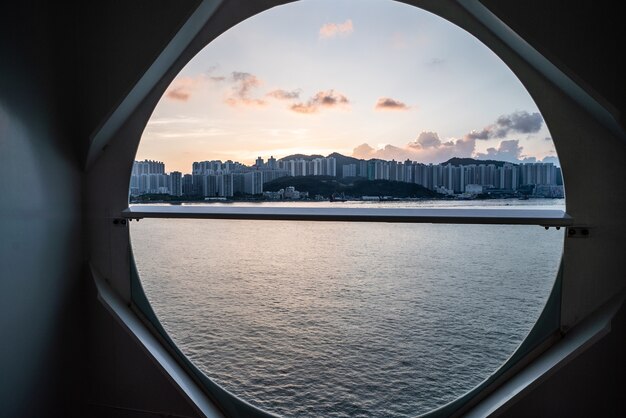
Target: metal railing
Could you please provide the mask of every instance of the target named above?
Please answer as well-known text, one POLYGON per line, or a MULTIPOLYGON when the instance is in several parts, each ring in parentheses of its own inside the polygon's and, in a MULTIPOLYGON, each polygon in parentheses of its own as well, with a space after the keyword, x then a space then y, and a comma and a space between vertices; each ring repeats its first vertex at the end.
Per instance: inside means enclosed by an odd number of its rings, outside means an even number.
POLYGON ((562 210, 542 209, 475 209, 453 208, 327 208, 301 207, 275 207, 168 205, 133 205, 123 211, 121 217, 127 219, 160 218, 217 219, 252 220, 309 221, 372 222, 401 223, 475 224, 522 225, 537 225, 547 227, 560 227, 573 226, 574 219, 562 210))

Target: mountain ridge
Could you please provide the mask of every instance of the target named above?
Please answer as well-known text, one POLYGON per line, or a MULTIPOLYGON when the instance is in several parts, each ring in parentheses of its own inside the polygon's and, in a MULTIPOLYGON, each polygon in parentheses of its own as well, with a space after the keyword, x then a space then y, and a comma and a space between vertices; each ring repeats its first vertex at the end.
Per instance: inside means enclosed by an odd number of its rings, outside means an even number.
MULTIPOLYGON (((279 161, 285 161, 297 159, 301 159, 306 161, 310 161, 317 158, 328 158, 332 157, 336 159, 337 163, 337 175, 341 176, 342 166, 348 164, 356 164, 360 161, 392 161, 390 160, 384 160, 379 158, 361 159, 351 156, 347 156, 337 152, 334 152, 326 156, 318 154, 313 154, 309 155, 305 154, 293 154, 280 158, 279 161)), ((482 160, 469 157, 453 157, 445 161, 438 164, 445 165, 450 164, 459 166, 470 165, 487 165, 492 164, 499 167, 505 164, 519 165, 518 164, 500 160, 482 160)))

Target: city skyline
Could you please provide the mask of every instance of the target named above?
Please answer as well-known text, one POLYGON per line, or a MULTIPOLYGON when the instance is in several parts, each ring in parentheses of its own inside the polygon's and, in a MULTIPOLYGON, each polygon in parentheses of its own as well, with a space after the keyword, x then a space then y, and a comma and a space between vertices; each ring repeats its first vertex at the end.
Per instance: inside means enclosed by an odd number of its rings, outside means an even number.
MULTIPOLYGON (((286 187, 291 186, 302 178, 320 179, 317 183, 308 181, 304 188, 317 188, 329 178, 349 180, 342 186, 332 186, 346 188, 363 181, 387 180, 391 182, 382 188, 384 194, 396 189, 393 182, 417 184, 441 195, 466 197, 482 193, 486 190, 502 195, 511 195, 522 189, 542 197, 563 197, 564 193, 561 170, 551 162, 538 162, 516 164, 500 161, 453 160, 444 164, 426 164, 408 160, 403 161, 372 159, 366 160, 347 157, 334 153, 327 157, 315 156, 295 156, 278 160, 272 157, 266 161, 259 156, 251 166, 231 161, 212 160, 193 162, 191 173, 184 174, 178 171, 166 172, 164 162, 154 160, 134 161, 129 192, 132 197, 148 194, 164 194, 195 199, 200 198, 228 198, 248 196, 261 196, 271 199, 282 199, 282 193, 276 194, 265 189, 265 184, 278 181, 286 187)), ((305 195, 309 198, 309 190, 304 190, 305 195)), ((316 193, 316 198, 325 196, 316 193)))
POLYGON ((181 171, 193 161, 209 159, 236 160, 250 164, 259 155, 285 156, 298 153, 327 155, 334 151, 359 158, 406 159, 438 164, 453 156, 500 159, 513 162, 543 160, 556 162, 556 153, 547 127, 531 97, 515 76, 496 56, 477 40, 449 22, 414 7, 392 1, 304 0, 299 2, 277 7, 242 22, 213 41, 193 58, 172 83, 157 106, 144 132, 136 158, 140 160, 150 157, 168 162, 169 167, 181 171))
MULTIPOLYGON (((167 172, 180 172, 183 174, 189 174, 193 173, 193 167, 195 164, 212 162, 229 163, 240 165, 249 168, 254 168, 260 159, 265 165, 271 160, 277 161, 288 160, 313 159, 320 158, 325 159, 337 154, 342 157, 350 158, 367 162, 373 160, 379 160, 385 162, 392 162, 403 163, 408 160, 397 160, 393 158, 388 159, 379 157, 363 158, 356 157, 352 155, 344 155, 336 151, 333 151, 326 155, 320 154, 292 154, 283 156, 269 155, 258 155, 252 161, 244 162, 231 159, 225 160, 214 158, 198 159, 190 163, 188 169, 177 169, 167 170, 167 172)), ((502 163, 509 163, 515 165, 530 163, 542 163, 545 161, 531 161, 533 160, 515 162, 494 158, 486 158, 464 157, 453 155, 445 161, 437 163, 407 159, 413 164, 436 165, 444 165, 448 160, 456 158, 469 158, 474 160, 479 164, 489 161, 494 161, 502 163)), ((156 158, 145 158, 142 160, 135 160, 135 163, 140 162, 155 162, 167 166, 171 166, 167 161, 163 161, 156 158)), ((544 163, 550 163, 559 168, 558 158, 553 160, 549 159, 544 163)))

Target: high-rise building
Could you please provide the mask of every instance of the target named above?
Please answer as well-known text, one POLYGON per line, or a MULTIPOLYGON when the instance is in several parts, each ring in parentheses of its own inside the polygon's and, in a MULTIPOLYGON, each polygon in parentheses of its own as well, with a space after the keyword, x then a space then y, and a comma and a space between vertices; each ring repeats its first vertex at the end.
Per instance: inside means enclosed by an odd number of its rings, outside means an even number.
POLYGON ((270 156, 269 160, 268 158, 267 166, 270 170, 274 170, 279 168, 278 167, 276 159, 272 156, 270 156))
POLYGON ((294 176, 306 176, 307 174, 307 161, 303 159, 297 159, 299 160, 295 160, 294 176))
POLYGON ((163 162, 150 160, 146 160, 142 161, 135 161, 133 165, 132 175, 153 174, 165 174, 165 166, 163 162))
POLYGON ((264 184, 272 181, 281 177, 289 176, 289 172, 286 170, 275 169, 277 170, 267 170, 263 171, 263 182, 264 184))
POLYGON ((208 174, 203 176, 202 196, 207 197, 214 197, 218 196, 218 187, 217 176, 212 174, 208 174))
MULTIPOLYGON (((183 175, 179 172, 165 173, 165 163, 150 160, 136 161, 133 167, 129 190, 131 196, 149 193, 169 193, 176 196, 219 196, 230 197, 236 194, 258 194, 262 192, 263 184, 285 176, 337 176, 336 158, 332 157, 306 160, 302 158, 278 161, 271 155, 266 164, 260 156, 253 167, 229 160, 223 163, 219 160, 193 162, 192 173, 183 175), (259 172, 256 176, 251 172, 259 172)), ((467 185, 478 185, 486 189, 498 189, 514 192, 522 186, 562 186, 562 174, 560 168, 549 162, 513 164, 508 162, 499 167, 494 164, 474 164, 457 166, 450 164, 423 164, 407 160, 402 163, 393 160, 389 161, 374 159, 368 161, 360 159, 357 163, 341 165, 339 172, 343 177, 363 176, 371 180, 391 180, 418 184, 432 190, 444 189, 454 193, 464 193, 467 185)), ((559 188, 542 188, 541 194, 559 196, 559 188)))
POLYGON ((358 165, 358 167, 357 176, 367 178, 368 176, 368 162, 365 160, 359 160, 358 165))
POLYGON ((325 161, 326 168, 325 169, 324 175, 335 177, 337 176, 336 167, 336 158, 334 157, 329 157, 324 159, 325 161))
POLYGON ((205 188, 204 175, 200 174, 194 174, 192 175, 193 187, 193 193, 191 194, 198 196, 205 196, 205 188))
POLYGON ((192 175, 200 175, 213 174, 217 171, 222 169, 222 162, 219 160, 214 160, 210 161, 194 162, 192 165, 192 175))
POLYGON ((357 175, 357 165, 355 164, 346 164, 342 166, 342 177, 346 178, 347 177, 356 177, 357 175))
POLYGON ((170 173, 169 178, 169 190, 171 195, 176 196, 182 196, 183 192, 182 191, 182 172, 175 171, 170 173))
POLYGON ((244 194, 245 192, 245 186, 244 188, 245 180, 245 174, 241 173, 236 173, 234 174, 233 175, 233 195, 237 195, 244 194))
POLYGON ((130 186, 130 195, 135 196, 147 193, 168 193, 168 180, 165 174, 165 165, 163 162, 150 160, 145 160, 143 161, 135 161, 132 168, 130 186))
POLYGON ((261 194, 263 191, 263 171, 253 171, 244 174, 244 193, 252 195, 261 194))
POLYGON ((190 174, 185 174, 182 179, 182 194, 186 196, 190 196, 194 194, 193 183, 193 176, 190 174))
POLYGON ((220 190, 220 194, 218 195, 225 197, 233 197, 234 195, 234 174, 223 174, 221 183, 222 187, 220 190))
POLYGON ((307 175, 312 175, 317 176, 315 175, 320 175, 321 171, 321 159, 314 159, 312 160, 307 162, 307 175))

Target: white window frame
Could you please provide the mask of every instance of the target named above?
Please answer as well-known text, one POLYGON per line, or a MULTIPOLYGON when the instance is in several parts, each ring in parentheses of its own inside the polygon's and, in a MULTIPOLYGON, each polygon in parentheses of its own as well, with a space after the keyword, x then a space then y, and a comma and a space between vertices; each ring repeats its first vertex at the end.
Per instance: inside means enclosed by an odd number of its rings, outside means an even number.
MULTIPOLYGON (((225 210, 192 214, 152 208, 128 207, 128 189, 133 160, 144 128, 154 108, 170 83, 191 58, 213 39, 240 21, 271 7, 290 2, 282 0, 243 3, 237 1, 203 0, 125 98, 90 137, 84 202, 88 216, 84 223, 89 232, 87 253, 101 300, 145 347, 150 346, 153 358, 170 374, 174 373, 169 365, 177 364, 190 379, 182 390, 206 416, 218 416, 221 411, 231 415, 241 414, 244 410, 252 416, 270 416, 231 395, 201 375, 162 332, 150 308, 145 306, 132 257, 128 227, 128 219, 151 217, 167 217, 305 220, 314 221, 342 221, 516 224, 567 227, 562 268, 546 309, 557 309, 549 318, 557 318, 556 329, 535 346, 514 353, 514 365, 504 366, 491 381, 487 381, 468 394, 429 414, 435 416, 458 414, 490 405, 493 411, 506 406, 519 392, 506 391, 498 397, 493 395, 515 380, 506 375, 513 370, 530 371, 530 366, 560 347, 563 361, 578 352, 606 330, 606 318, 610 318, 611 307, 623 300, 624 287, 619 273, 624 261, 603 255, 596 244, 602 239, 604 250, 617 242, 611 228, 623 229, 621 218, 610 210, 607 199, 610 183, 603 186, 602 179, 619 178, 619 170, 599 166, 598 160, 611 160, 612 155, 620 155, 626 136, 612 113, 504 24, 477 0, 408 0, 404 1, 440 16, 470 32, 500 57, 518 77, 532 96, 549 126, 561 160, 564 178, 568 188, 567 213, 520 213, 515 216, 506 213, 461 211, 452 214, 440 209, 427 212, 366 214, 347 210, 343 213, 318 210, 314 213, 301 210, 275 214, 251 211, 243 214, 225 210), (600 173, 600 180, 584 178, 579 172, 581 160, 577 155, 579 147, 590 146, 592 141, 601 142, 604 146, 589 164, 600 173), (144 326, 155 339, 150 342, 139 337, 144 326), (605 199, 599 204, 588 199, 594 193, 605 199), (593 332, 580 332, 591 320, 593 332), (564 336, 575 341, 566 349, 564 336), (609 310, 607 316, 597 314, 609 310)), ((622 196, 614 199, 623 208, 626 204, 622 196)), ((554 367, 535 374, 545 377, 554 367)), ((519 387, 528 388, 528 380, 519 387)), ((534 328, 542 326, 542 318, 534 328)))

